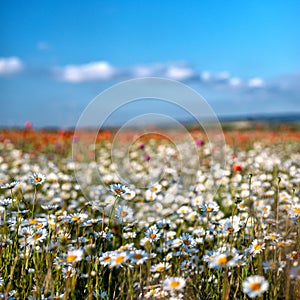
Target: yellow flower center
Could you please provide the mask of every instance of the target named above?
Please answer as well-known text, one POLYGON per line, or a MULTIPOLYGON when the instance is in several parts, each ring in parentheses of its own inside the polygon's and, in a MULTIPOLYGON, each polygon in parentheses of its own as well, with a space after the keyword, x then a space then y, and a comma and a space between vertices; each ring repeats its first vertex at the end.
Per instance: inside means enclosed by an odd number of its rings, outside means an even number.
MULTIPOLYGON (((296 260, 298 257, 298 253, 291 253, 290 256, 292 259, 296 260)), ((299 268, 299 270, 300 270, 300 269, 299 268)))
POLYGON ((29 220, 29 224, 32 225, 36 224, 38 221, 39 220, 33 219, 31 220, 29 220))
POLYGON ((156 236, 156 234, 155 233, 151 233, 150 236, 150 238, 154 239, 156 236))
POLYGON ((183 243, 186 245, 190 245, 190 241, 188 240, 183 240, 183 243))
POLYGON ((211 207, 207 207, 206 210, 208 212, 212 212, 213 210, 213 208, 211 207))
POLYGON ((125 258, 125 256, 120 256, 116 258, 115 261, 116 264, 119 264, 123 262, 125 258))
POLYGON ((68 255, 66 259, 67 262, 73 262, 76 258, 78 256, 74 255, 68 255))
POLYGON ((123 245, 125 246, 121 246, 118 250, 120 252, 124 251, 128 249, 128 245, 123 245))
POLYGON ((129 214, 125 211, 123 211, 120 213, 121 217, 125 217, 129 214))
POLYGON ((112 257, 108 256, 104 258, 104 262, 108 262, 112 259, 110 258, 112 257))
POLYGON ((142 255, 138 253, 136 253, 136 255, 135 253, 133 257, 136 259, 141 259, 142 257, 142 255))
POLYGON ((262 245, 261 244, 257 244, 254 246, 254 250, 258 251, 259 250, 261 249, 262 245))
POLYGON ((41 236, 42 238, 42 234, 38 233, 34 235, 34 239, 36 240, 40 238, 41 236))
POLYGON ((228 260, 226 256, 221 256, 220 259, 219 257, 217 261, 218 265, 222 265, 226 264, 228 260))
POLYGON ((35 177, 34 180, 34 182, 41 182, 42 180, 42 178, 40 177, 35 177))
POLYGON ((120 188, 118 188, 113 191, 117 194, 120 194, 124 191, 120 188))
POLYGON ((233 227, 229 227, 226 229, 230 232, 233 232, 234 230, 234 228, 233 227))
POLYGON ((72 219, 72 221, 79 221, 80 219, 80 217, 78 216, 73 216, 72 219))
POLYGON ((300 214, 300 207, 294 207, 293 210, 296 214, 300 214))
POLYGON ((158 266, 156 269, 156 271, 160 272, 165 270, 165 266, 158 266))
POLYGON ((170 283, 170 287, 173 289, 175 289, 181 284, 177 281, 173 281, 170 283))
POLYGON ((256 291, 260 290, 261 286, 262 285, 258 282, 254 282, 250 284, 250 288, 251 290, 256 291))

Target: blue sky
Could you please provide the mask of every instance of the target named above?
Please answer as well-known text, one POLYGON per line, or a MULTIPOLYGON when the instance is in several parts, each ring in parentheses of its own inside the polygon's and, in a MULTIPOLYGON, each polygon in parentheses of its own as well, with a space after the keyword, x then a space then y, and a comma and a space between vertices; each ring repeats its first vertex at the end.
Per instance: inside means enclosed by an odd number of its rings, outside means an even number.
POLYGON ((35 126, 74 126, 86 105, 103 90, 121 81, 144 76, 157 76, 181 81, 201 93, 218 115, 244 115, 272 113, 300 112, 300 1, 295 0, 279 1, 242 1, 238 0, 226 1, 75 1, 39 1, 7 0, 0 3, 0 97, 1 104, 0 117, 0 126, 22 126, 26 120, 31 120, 35 126))

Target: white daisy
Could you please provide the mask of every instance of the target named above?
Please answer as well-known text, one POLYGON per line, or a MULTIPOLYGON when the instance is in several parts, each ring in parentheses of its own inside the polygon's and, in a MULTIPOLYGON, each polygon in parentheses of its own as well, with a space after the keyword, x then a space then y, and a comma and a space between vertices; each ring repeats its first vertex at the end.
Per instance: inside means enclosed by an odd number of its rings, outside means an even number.
POLYGON ((33 233, 33 234, 29 236, 27 241, 28 241, 29 244, 34 245, 38 243, 43 242, 46 238, 48 233, 46 229, 44 228, 40 229, 39 229, 33 233))
POLYGON ((187 233, 183 233, 179 238, 181 242, 181 246, 185 248, 191 248, 195 246, 196 245, 196 241, 195 241, 194 237, 187 233))
POLYGON ((71 266, 66 266, 68 267, 64 267, 62 270, 62 273, 64 278, 68 278, 73 277, 76 273, 76 269, 71 266))
POLYGON ((122 222, 130 221, 132 219, 133 215, 133 210, 127 206, 126 206, 121 205, 116 208, 116 216, 117 220, 118 220, 122 222))
POLYGON ((231 233, 235 233, 239 231, 241 227, 240 220, 241 219, 237 216, 233 216, 225 220, 225 222, 223 226, 223 232, 226 233, 230 234, 231 233))
POLYGON ((102 253, 102 254, 99 261, 100 261, 100 264, 104 266, 109 265, 113 257, 114 252, 112 251, 107 251, 109 252, 102 253))
POLYGON ((12 189, 20 183, 20 181, 11 181, 13 182, 5 183, 5 184, 0 186, 0 189, 12 189))
POLYGON ((12 204, 13 200, 14 199, 8 198, 4 198, 6 199, 0 199, 0 205, 4 207, 6 207, 12 204))
POLYGON ((159 240, 161 236, 161 232, 160 231, 157 227, 158 226, 154 225, 152 226, 148 229, 147 230, 145 233, 145 237, 149 239, 152 242, 158 241, 159 240))
POLYGON ((257 275, 246 278, 246 280, 242 282, 243 292, 249 296, 251 298, 255 298, 253 297, 259 296, 263 293, 268 290, 269 285, 268 281, 262 276, 257 275))
POLYGON ((226 267, 229 259, 228 260, 228 255, 225 253, 222 253, 215 255, 209 264, 209 268, 219 269, 223 267, 226 267))
POLYGON ((263 251, 263 250, 265 247, 265 245, 263 241, 261 240, 255 239, 252 243, 249 249, 250 254, 254 256, 254 255, 258 254, 263 251))
POLYGON ((69 250, 66 256, 66 262, 74 264, 75 263, 81 260, 82 260, 83 256, 83 250, 81 249, 72 249, 74 250, 69 250))
POLYGON ((162 187, 163 186, 157 183, 155 184, 154 184, 151 186, 149 188, 150 191, 155 193, 159 193, 161 191, 162 187))
POLYGON ((40 173, 34 173, 34 174, 30 176, 29 180, 33 185, 37 185, 42 184, 45 180, 46 179, 45 175, 44 175, 40 173))
POLYGON ((117 268, 121 266, 127 261, 128 257, 127 253, 126 252, 122 252, 118 253, 115 252, 110 261, 109 267, 111 268, 113 267, 117 267, 117 268))
POLYGON ((209 201, 207 202, 206 202, 202 205, 200 207, 202 211, 202 212, 204 215, 209 214, 213 215, 217 213, 219 210, 219 205, 214 201, 209 201))
POLYGON ((157 193, 154 192, 150 190, 146 190, 145 195, 146 200, 149 201, 154 201, 157 197, 157 193))
POLYGON ((124 185, 117 183, 119 184, 111 184, 109 187, 110 191, 115 195, 113 196, 119 197, 125 194, 127 194, 131 192, 129 189, 129 188, 124 185))
POLYGON ((174 291, 175 290, 181 290, 185 287, 186 281, 184 278, 180 277, 168 277, 164 280, 163 284, 163 288, 166 290, 174 291))
POLYGON ((122 194, 122 198, 126 200, 132 200, 136 195, 136 193, 134 191, 130 190, 129 189, 126 193, 122 194))
POLYGON ((151 272, 163 272, 169 269, 172 266, 168 263, 162 262, 160 263, 159 263, 155 265, 151 266, 151 272))
POLYGON ((134 250, 136 251, 132 251, 129 255, 130 260, 138 265, 142 264, 149 258, 149 254, 146 251, 142 250, 134 250))

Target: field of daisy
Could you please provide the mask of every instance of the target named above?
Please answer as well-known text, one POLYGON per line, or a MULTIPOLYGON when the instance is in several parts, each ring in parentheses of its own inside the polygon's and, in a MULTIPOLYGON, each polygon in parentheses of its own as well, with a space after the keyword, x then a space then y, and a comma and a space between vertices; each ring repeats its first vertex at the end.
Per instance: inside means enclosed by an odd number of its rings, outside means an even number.
MULTIPOLYGON (((186 300, 215 299, 300 299, 300 135, 297 127, 282 126, 275 128, 258 128, 251 130, 238 131, 233 129, 224 130, 226 145, 224 152, 225 165, 214 163, 211 159, 214 148, 201 131, 193 130, 192 134, 200 160, 193 180, 188 187, 181 182, 176 149, 164 139, 154 136, 142 139, 131 145, 130 150, 124 157, 120 154, 117 161, 113 160, 111 149, 114 132, 104 131, 78 161, 73 161, 72 148, 73 143, 86 145, 90 135, 86 132, 86 140, 77 137, 70 131, 0 130, 0 299, 182 299, 186 300), (164 162, 164 173, 159 180, 145 187, 140 182, 164 162), (120 178, 118 169, 126 166, 129 155, 131 169, 124 184, 120 178), (87 184, 84 188, 79 184, 75 175, 76 169, 87 184), (99 170, 98 178, 91 170, 99 170), (149 171, 149 163, 154 167, 149 171)), ((185 147, 186 157, 190 156, 189 147, 185 147)), ((119 142, 125 144, 127 137, 119 142)))

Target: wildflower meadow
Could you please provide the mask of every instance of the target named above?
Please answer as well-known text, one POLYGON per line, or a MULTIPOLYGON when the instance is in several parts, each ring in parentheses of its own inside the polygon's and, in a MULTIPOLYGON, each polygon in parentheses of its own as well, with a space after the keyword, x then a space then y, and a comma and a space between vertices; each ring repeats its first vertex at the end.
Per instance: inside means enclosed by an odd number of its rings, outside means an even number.
MULTIPOLYGON (((88 143, 89 133, 84 137, 74 136, 74 131, 25 129, 0 131, 0 299, 178 299, 189 300, 212 299, 300 299, 300 135, 297 126, 287 125, 272 128, 266 127, 241 130, 224 127, 225 144, 223 165, 210 159, 216 148, 200 129, 190 129, 200 162, 189 186, 182 183, 176 147, 163 138, 154 135, 136 140, 125 154, 119 153, 118 160, 113 160, 111 149, 114 133, 108 130, 100 132, 95 143, 88 143), (76 161, 72 155, 73 143, 88 145, 87 155, 76 161), (159 180, 145 186, 139 183, 163 167, 164 171, 159 180), (120 169, 127 168, 128 158, 131 163, 127 178, 120 178, 120 169), (75 175, 76 169, 87 184, 83 189, 75 175), (99 170, 97 177, 91 170, 99 170)), ((185 145, 185 156, 190 157, 189 146, 185 145)), ((127 136, 118 142, 126 144, 127 136)))

